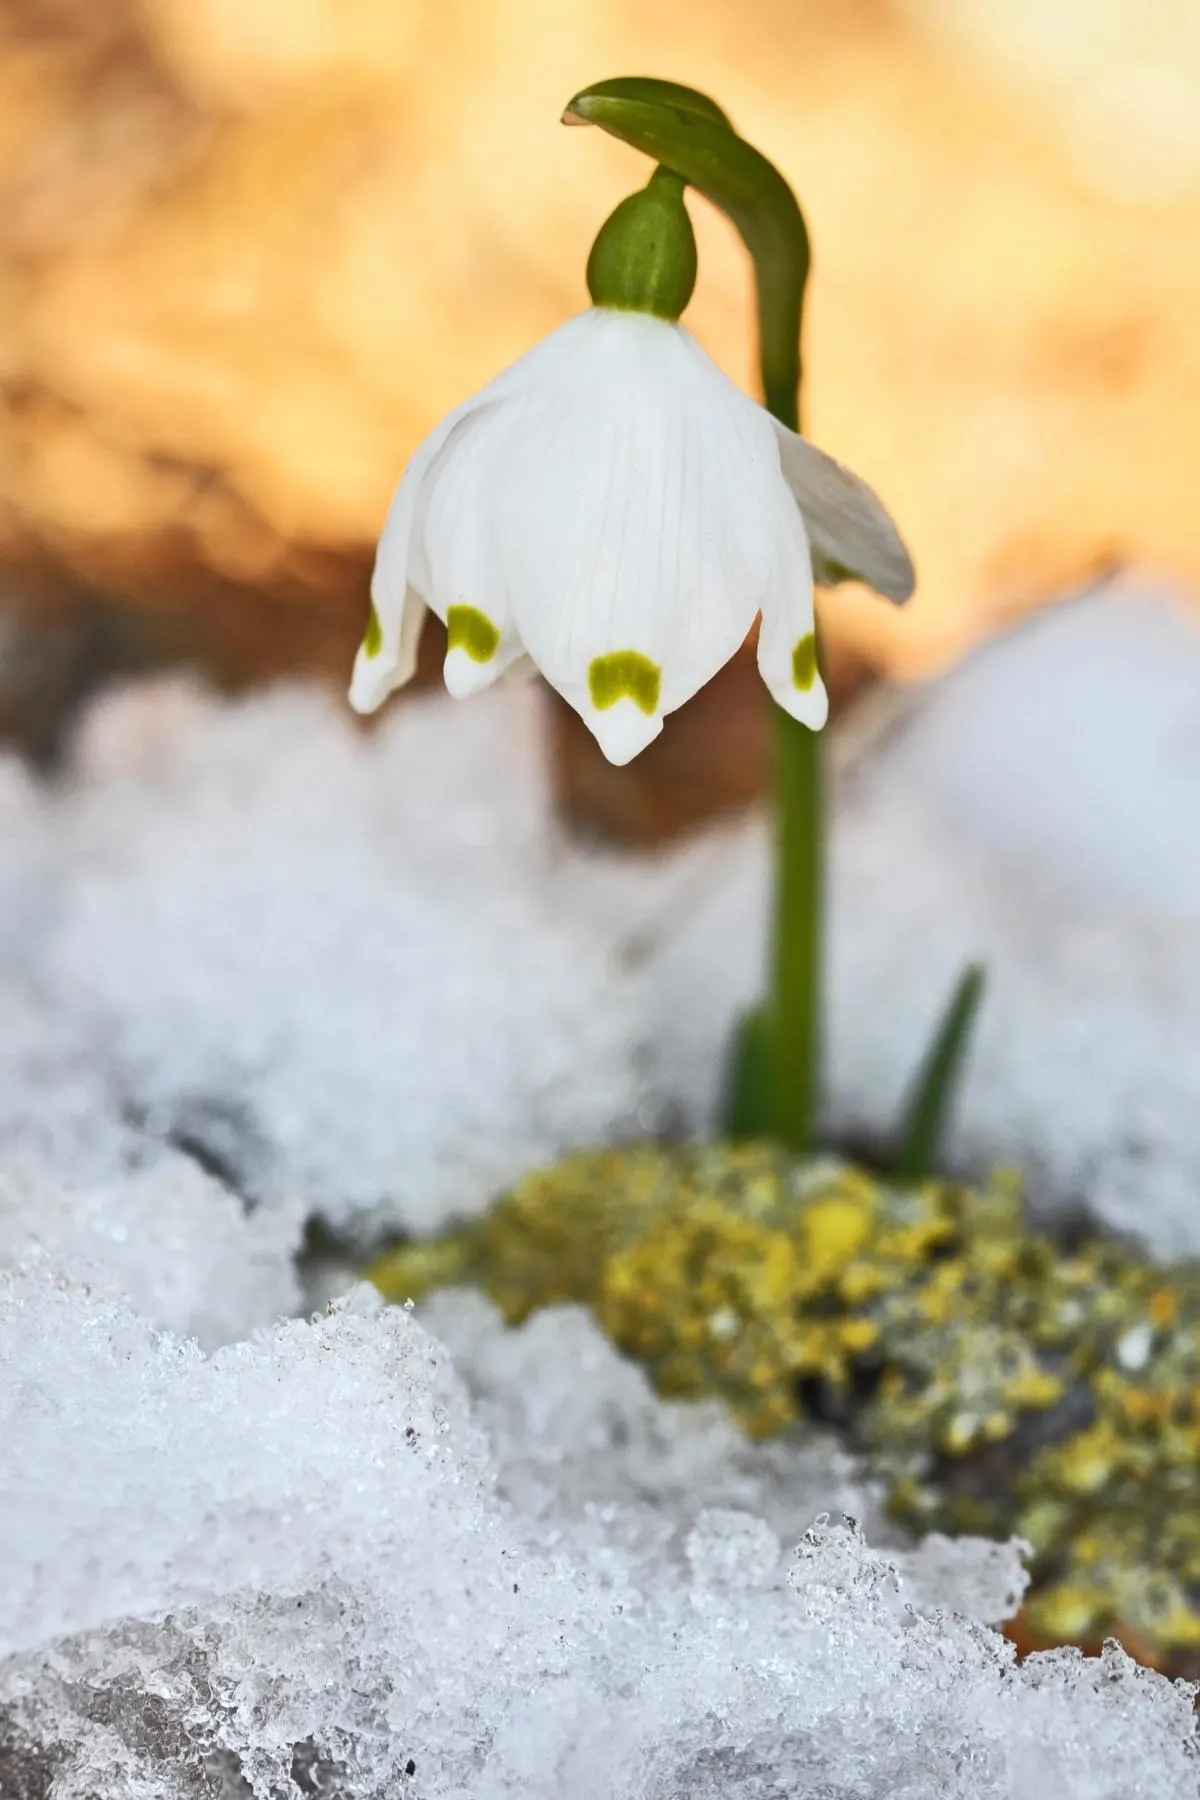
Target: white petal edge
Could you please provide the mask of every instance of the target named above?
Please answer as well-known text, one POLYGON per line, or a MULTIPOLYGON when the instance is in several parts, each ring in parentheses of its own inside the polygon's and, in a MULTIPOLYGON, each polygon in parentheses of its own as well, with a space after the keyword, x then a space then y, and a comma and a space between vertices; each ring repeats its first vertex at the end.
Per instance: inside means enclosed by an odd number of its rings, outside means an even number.
POLYGON ((377 549, 370 590, 375 626, 380 638, 377 648, 370 649, 370 628, 356 655, 349 696, 351 706, 360 713, 373 713, 394 690, 410 680, 415 670, 417 650, 426 609, 424 600, 409 583, 409 562, 412 528, 423 477, 454 432, 483 402, 478 395, 448 415, 418 447, 398 484, 377 549))
POLYGON ((490 503, 498 464, 504 459, 512 412, 492 401, 458 424, 424 475, 412 529, 409 556, 409 576, 435 614, 447 625, 450 639, 443 665, 445 686, 453 698, 464 699, 493 684, 525 651, 513 621, 507 588, 496 547, 490 503), (480 644, 480 632, 496 634, 490 651, 480 644))
MULTIPOLYGON (((374 654, 369 652, 367 639, 359 646, 353 669, 349 693, 350 704, 356 712, 365 715, 375 712, 392 691, 406 684, 415 672, 420 639, 428 609, 416 590, 407 584, 398 619, 390 644, 386 634, 380 647, 374 654)), ((372 582, 372 604, 382 632, 382 618, 372 582)))
POLYGON ((815 577, 827 583, 854 576, 897 604, 909 599, 915 587, 915 573, 911 557, 892 518, 871 488, 855 474, 778 421, 772 420, 779 446, 782 473, 804 517, 811 546, 815 577))
POLYGON ((763 603, 757 658, 760 672, 775 701, 789 714, 814 731, 822 729, 828 717, 828 696, 815 659, 812 559, 804 522, 797 508, 789 503, 786 491, 782 489, 775 562, 763 603), (796 682, 795 671, 798 646, 810 644, 814 663, 811 683, 806 689, 796 682))

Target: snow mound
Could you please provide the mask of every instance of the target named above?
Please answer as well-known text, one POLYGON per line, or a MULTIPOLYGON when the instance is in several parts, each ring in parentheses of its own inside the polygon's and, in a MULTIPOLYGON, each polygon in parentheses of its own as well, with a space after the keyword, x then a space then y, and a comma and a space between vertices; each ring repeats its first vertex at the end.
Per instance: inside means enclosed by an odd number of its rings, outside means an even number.
MULTIPOLYGON (((86 720, 65 787, 49 790, 0 761, 0 818, 11 852, 0 871, 0 1138, 89 1183, 107 1179, 165 1140, 252 1201, 293 1196, 340 1228, 431 1230, 480 1208, 528 1166, 580 1145, 675 1127, 705 1133, 716 1125, 732 1021, 760 992, 769 869, 762 825, 711 834, 658 859, 582 851, 554 827, 542 768, 536 692, 500 689, 462 705, 434 697, 397 707, 371 736, 352 725, 334 698, 293 687, 226 704, 183 682, 157 682, 107 697, 86 720)), ((965 961, 983 959, 991 978, 952 1153, 968 1174, 1000 1160, 1025 1166, 1038 1208, 1087 1209, 1166 1254, 1200 1250, 1200 1145, 1191 1122, 1200 1079, 1200 839, 1186 824, 1200 812, 1200 635, 1163 602, 1111 592, 1063 606, 992 645, 919 694, 884 699, 832 749, 839 765, 831 859, 828 1126, 843 1142, 884 1144, 919 1056, 965 961)))
POLYGON ((1160 597, 1113 588, 1060 604, 991 643, 922 696, 868 765, 875 804, 914 792, 954 829, 1055 895, 1065 908, 1087 918, 1113 913, 1158 922, 1173 918, 1194 924, 1200 916, 1200 840, 1187 824, 1200 818, 1200 632, 1195 621, 1160 597))
POLYGON ((469 709, 417 701, 368 739, 330 698, 294 688, 227 706, 182 685, 159 685, 102 702, 80 739, 73 780, 54 817, 60 876, 53 914, 35 935, 31 965, 50 1013, 86 1021, 93 1064, 108 1069, 124 1110, 144 1133, 180 1144, 253 1199, 293 1190, 337 1226, 425 1229, 480 1207, 527 1167, 575 1143, 652 1124, 641 1103, 634 1048, 640 1027, 632 983, 601 936, 555 911, 543 867, 554 858, 537 764, 535 723, 524 696, 500 693, 469 709))
MULTIPOLYGON (((1038 1210, 1085 1208, 1109 1226, 1141 1236, 1160 1254, 1200 1253, 1200 1141, 1193 1124, 1200 1085, 1200 834, 1200 632, 1165 603, 1115 592, 1061 606, 982 650, 923 692, 880 700, 841 745, 831 857, 828 1126, 849 1142, 885 1143, 918 1059, 966 962, 983 960, 989 984, 951 1152, 960 1167, 975 1174, 998 1162, 1025 1168, 1038 1210)), ((673 891, 661 871, 612 891, 622 930, 653 929, 651 1016, 661 1022, 654 1061, 679 1113, 697 1131, 716 1118, 729 1022, 759 991, 769 879, 766 834, 753 824, 676 858, 673 891)))
POLYGON ((212 1348, 246 1337, 258 1326, 295 1311, 301 1297, 293 1263, 304 1221, 297 1205, 274 1204, 247 1212, 237 1198, 183 1155, 167 1151, 102 1183, 72 1185, 32 1158, 0 1171, 0 1268, 37 1274, 68 1267, 93 1290, 126 1299, 151 1323, 212 1348))
MULTIPOLYGON (((866 1544, 858 1527, 816 1518, 793 1547, 768 1520, 735 1503, 739 1478, 718 1473, 708 1410, 664 1407, 570 1310, 506 1336, 474 1297, 442 1296, 437 1324, 472 1344, 463 1368, 487 1379, 475 1403, 436 1338, 402 1309, 384 1309, 361 1291, 315 1323, 294 1321, 212 1356, 153 1331, 122 1304, 41 1272, 0 1278, 4 1532, 0 1537, 0 1766, 10 1791, 123 1800, 316 1793, 368 1800, 394 1796, 634 1800, 635 1795, 757 1800, 766 1794, 870 1800, 1033 1800, 1051 1785, 1067 1800, 1195 1800, 1191 1690, 1137 1668, 1115 1648, 1098 1662, 1061 1652, 1016 1663, 1011 1645, 976 1619, 941 1609, 954 1594, 1012 1601, 1021 1589, 1014 1557, 994 1546, 958 1546, 937 1565, 934 1588, 866 1544), (656 1428, 668 1451, 646 1463, 641 1445, 656 1428), (566 1407, 568 1368, 579 1406, 566 1407)), ((754 1499, 753 1451, 742 1450, 742 1498, 754 1499)))

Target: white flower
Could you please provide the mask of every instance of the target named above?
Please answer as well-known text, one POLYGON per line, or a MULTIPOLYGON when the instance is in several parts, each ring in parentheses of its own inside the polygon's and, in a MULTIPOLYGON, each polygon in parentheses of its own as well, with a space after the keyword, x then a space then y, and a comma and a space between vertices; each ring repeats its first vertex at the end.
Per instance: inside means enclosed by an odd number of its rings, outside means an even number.
POLYGON ((413 673, 420 630, 428 608, 447 624, 446 686, 456 698, 475 692, 527 657, 585 720, 611 762, 627 763, 660 732, 664 716, 695 694, 739 648, 761 612, 758 666, 777 703, 815 730, 825 722, 828 702, 815 657, 812 575, 860 575, 896 599, 912 590, 912 566, 891 521, 870 490, 744 395, 718 370, 684 327, 643 312, 595 308, 566 323, 443 421, 419 447, 399 485, 378 547, 368 631, 355 663, 350 698, 357 711, 371 712, 413 673))

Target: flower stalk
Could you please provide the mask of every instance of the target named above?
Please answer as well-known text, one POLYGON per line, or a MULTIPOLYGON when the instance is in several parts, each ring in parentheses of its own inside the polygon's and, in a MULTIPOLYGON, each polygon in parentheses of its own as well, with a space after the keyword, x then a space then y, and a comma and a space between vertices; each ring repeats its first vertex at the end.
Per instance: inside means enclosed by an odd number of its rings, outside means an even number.
MULTIPOLYGON (((798 1152, 811 1148, 819 1112, 823 1024, 824 784, 819 735, 777 706, 773 707, 773 773, 776 843, 768 996, 764 1007, 744 1020, 735 1042, 728 1124, 739 1135, 768 1134, 798 1152)), ((761 387, 767 410, 794 432, 800 424, 801 324, 810 259, 809 238, 803 215, 789 184, 767 159, 735 133, 725 114, 705 96, 670 82, 634 77, 602 82, 573 97, 564 114, 565 123, 594 123, 676 172, 730 217, 751 255, 755 274, 761 387)))
POLYGON ((825 877, 823 850, 825 825, 824 769, 820 737, 777 707, 772 708, 775 861, 765 1062, 764 1127, 781 1142, 797 1152, 810 1149, 819 1120, 824 1009, 824 949, 825 877))

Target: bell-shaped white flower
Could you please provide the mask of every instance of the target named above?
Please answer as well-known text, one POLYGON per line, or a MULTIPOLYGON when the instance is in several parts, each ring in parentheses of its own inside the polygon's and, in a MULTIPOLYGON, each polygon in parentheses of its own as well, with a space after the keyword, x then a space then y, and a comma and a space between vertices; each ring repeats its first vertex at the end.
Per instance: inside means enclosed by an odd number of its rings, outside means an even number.
POLYGON ((685 703, 735 654, 761 613, 758 659, 763 679, 780 706, 815 730, 825 722, 828 701, 817 663, 813 615, 813 580, 857 575, 891 598, 905 599, 913 585, 912 563, 886 511, 865 485, 776 420, 729 381, 682 325, 649 312, 600 306, 572 319, 443 421, 417 450, 397 490, 378 549, 368 630, 356 661, 350 696, 356 710, 370 712, 411 676, 427 608, 447 626, 446 686, 458 698, 479 690, 526 657, 582 716, 612 763, 627 763, 660 732, 664 715, 685 703))

